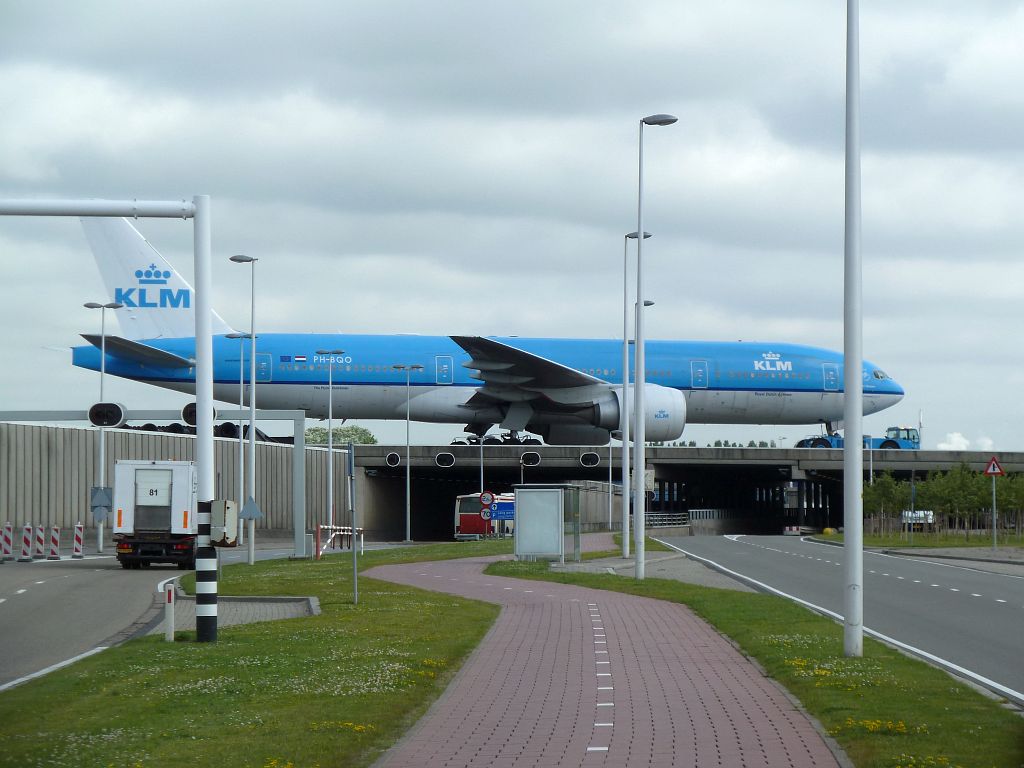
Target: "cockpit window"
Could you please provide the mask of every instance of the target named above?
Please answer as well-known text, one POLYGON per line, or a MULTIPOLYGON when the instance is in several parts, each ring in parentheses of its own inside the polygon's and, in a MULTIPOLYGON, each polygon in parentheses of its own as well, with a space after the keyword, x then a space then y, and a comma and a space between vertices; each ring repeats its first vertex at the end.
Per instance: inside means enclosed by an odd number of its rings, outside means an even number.
POLYGON ((873 374, 874 378, 880 380, 886 380, 890 377, 883 371, 879 369, 874 369, 873 374))

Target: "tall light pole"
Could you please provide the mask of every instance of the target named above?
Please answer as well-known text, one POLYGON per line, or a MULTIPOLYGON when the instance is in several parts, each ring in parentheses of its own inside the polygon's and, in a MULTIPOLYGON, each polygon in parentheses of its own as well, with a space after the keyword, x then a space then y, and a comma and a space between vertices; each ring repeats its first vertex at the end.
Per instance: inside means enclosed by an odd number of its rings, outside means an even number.
MULTIPOLYGON (((637 239, 638 233, 632 232, 624 235, 623 282, 623 347, 622 362, 623 384, 621 403, 620 427, 622 438, 622 556, 627 559, 630 554, 629 532, 630 527, 629 523, 631 495, 630 472, 630 462, 629 385, 630 381, 629 346, 630 338, 628 316, 629 297, 628 292, 628 239, 637 239)), ((644 239, 651 237, 651 233, 643 232, 644 239)))
MULTIPOLYGON (((250 346, 249 407, 249 450, 246 477, 246 503, 250 499, 254 500, 255 488, 255 461, 256 455, 255 440, 256 384, 256 346, 255 323, 255 264, 258 258, 244 255, 232 255, 229 260, 235 263, 249 264, 251 269, 250 308, 250 328, 249 332, 250 346)), ((248 523, 248 562, 251 566, 255 561, 254 541, 255 529, 255 519, 250 519, 248 523)))
MULTIPOLYGON (((99 402, 104 402, 105 356, 105 310, 110 309, 116 310, 122 308, 124 304, 117 302, 86 302, 83 306, 90 309, 101 309, 101 342, 100 385, 99 402)), ((105 433, 105 428, 99 427, 99 453, 98 484, 101 488, 106 486, 105 433)), ((104 521, 97 521, 97 552, 102 554, 104 547, 104 521)))
MULTIPOLYGON (((635 364, 636 392, 635 405, 637 420, 635 461, 638 490, 645 488, 645 414, 644 391, 646 380, 644 345, 644 318, 643 305, 644 289, 642 253, 643 237, 637 237, 637 263, 636 298, 637 306, 635 364)), ((639 123, 638 160, 638 180, 637 233, 643 233, 643 130, 645 125, 664 126, 677 122, 677 118, 667 114, 656 114, 642 118, 639 123)), ((634 512, 635 544, 635 576, 639 581, 645 578, 645 549, 644 545, 645 521, 644 511, 645 504, 640 503, 634 512)))
POLYGON ((417 364, 408 365, 402 364, 397 364, 392 367, 397 370, 406 372, 407 395, 406 400, 406 497, 406 531, 405 542, 411 542, 411 476, 410 453, 410 413, 411 391, 411 372, 423 370, 424 366, 417 364))
MULTIPOLYGON (((251 334, 243 332, 234 332, 226 335, 226 338, 239 339, 239 410, 237 439, 238 443, 238 496, 239 512, 244 501, 244 473, 243 423, 242 410, 244 406, 244 340, 250 338, 251 334)), ((239 516, 238 520, 237 537, 238 546, 244 543, 245 521, 239 516)))
POLYGON ((844 420, 846 438, 844 447, 844 656, 861 658, 863 651, 863 452, 861 441, 863 417, 862 338, 861 192, 859 106, 859 0, 847 0, 846 101, 844 280, 844 420))
MULTIPOLYGON (((328 406, 327 410, 328 432, 327 498, 327 514, 328 526, 334 527, 334 491, 333 468, 333 366, 336 356, 344 355, 344 350, 336 349, 332 350, 317 350, 316 355, 321 356, 329 356, 328 364, 329 368, 328 406)), ((353 547, 355 540, 353 531, 353 547)))

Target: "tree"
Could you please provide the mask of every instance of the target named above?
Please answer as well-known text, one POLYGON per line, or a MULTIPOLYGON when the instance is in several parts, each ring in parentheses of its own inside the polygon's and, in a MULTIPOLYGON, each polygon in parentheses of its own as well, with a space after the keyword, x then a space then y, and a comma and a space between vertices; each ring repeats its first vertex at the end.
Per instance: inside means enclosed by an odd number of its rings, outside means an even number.
MULTIPOLYGON (((377 438, 366 428, 356 425, 348 425, 333 428, 333 441, 335 445, 343 445, 350 442, 356 444, 377 444, 377 438)), ((326 445, 328 441, 327 427, 314 426, 306 429, 305 438, 308 444, 326 445)))

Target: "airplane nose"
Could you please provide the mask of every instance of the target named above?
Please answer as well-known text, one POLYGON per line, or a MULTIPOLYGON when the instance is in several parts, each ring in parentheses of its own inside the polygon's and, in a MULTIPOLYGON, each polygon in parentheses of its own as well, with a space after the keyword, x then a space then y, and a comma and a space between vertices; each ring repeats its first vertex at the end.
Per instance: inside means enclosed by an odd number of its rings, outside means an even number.
POLYGON ((865 413, 875 413, 895 405, 903 399, 905 394, 902 388, 894 382, 890 381, 890 385, 885 391, 873 393, 869 395, 866 394, 864 400, 864 407, 865 413))

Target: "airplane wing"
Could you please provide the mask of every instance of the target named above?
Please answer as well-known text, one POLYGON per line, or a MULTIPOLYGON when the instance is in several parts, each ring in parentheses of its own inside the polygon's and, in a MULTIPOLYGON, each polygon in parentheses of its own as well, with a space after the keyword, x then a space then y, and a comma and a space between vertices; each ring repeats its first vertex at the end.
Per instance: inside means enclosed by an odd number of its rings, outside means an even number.
POLYGON ((462 365, 475 371, 471 376, 484 383, 464 406, 475 412, 493 411, 496 407, 505 415, 500 426, 514 430, 524 430, 537 413, 572 414, 591 407, 609 390, 608 382, 556 362, 491 339, 474 336, 452 336, 451 338, 472 357, 462 365))
MULTIPOLYGON (((195 361, 141 343, 120 337, 107 335, 105 340, 106 354, 140 364, 164 368, 185 368, 195 366, 195 361)), ((82 334, 83 338, 98 349, 102 348, 103 341, 99 335, 89 334, 82 334)))

